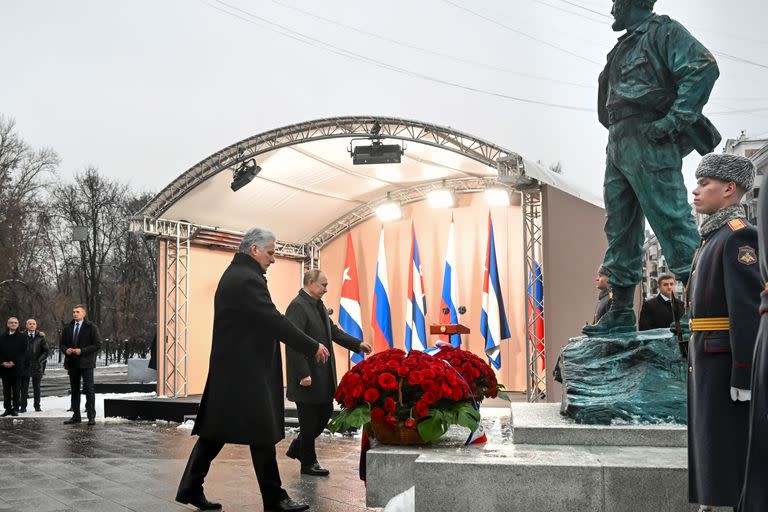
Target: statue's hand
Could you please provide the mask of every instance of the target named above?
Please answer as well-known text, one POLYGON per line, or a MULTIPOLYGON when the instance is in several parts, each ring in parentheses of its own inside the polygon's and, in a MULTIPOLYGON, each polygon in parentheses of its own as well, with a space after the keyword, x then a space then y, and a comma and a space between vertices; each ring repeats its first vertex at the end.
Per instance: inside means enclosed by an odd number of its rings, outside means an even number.
POLYGON ((653 142, 659 143, 672 140, 675 132, 674 125, 666 118, 664 118, 653 122, 646 128, 646 136, 653 142))

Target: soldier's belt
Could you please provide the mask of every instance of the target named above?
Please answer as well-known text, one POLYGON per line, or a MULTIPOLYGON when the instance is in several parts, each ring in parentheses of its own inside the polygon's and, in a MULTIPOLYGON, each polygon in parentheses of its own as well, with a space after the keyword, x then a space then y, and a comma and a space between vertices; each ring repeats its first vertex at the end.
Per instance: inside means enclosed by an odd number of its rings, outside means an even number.
POLYGON ((712 317, 710 318, 692 318, 689 322, 689 327, 691 331, 729 331, 729 317, 712 317))

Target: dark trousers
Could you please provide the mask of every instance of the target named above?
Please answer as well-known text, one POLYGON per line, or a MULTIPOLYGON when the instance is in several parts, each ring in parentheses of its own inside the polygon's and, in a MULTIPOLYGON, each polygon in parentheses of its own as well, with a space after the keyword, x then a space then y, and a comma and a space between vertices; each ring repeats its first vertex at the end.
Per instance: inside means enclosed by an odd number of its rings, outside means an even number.
POLYGON ((75 368, 68 369, 71 392, 71 406, 74 417, 80 417, 81 378, 82 380, 82 390, 86 397, 86 412, 89 419, 94 419, 96 414, 95 407, 94 372, 94 368, 87 368, 83 369, 75 368))
POLYGON ((33 388, 34 406, 36 408, 40 408, 41 388, 41 384, 42 374, 38 375, 25 376, 21 378, 20 401, 21 408, 26 409, 28 404, 29 385, 31 380, 33 388))
POLYGON ((7 411, 17 410, 21 407, 19 401, 20 395, 20 381, 21 377, 15 376, 3 376, 2 379, 4 403, 4 409, 7 411))
MULTIPOLYGON (((178 489, 178 495, 194 497, 203 493, 203 483, 213 460, 224 446, 223 442, 199 437, 191 453, 178 489)), ((282 488, 276 456, 275 445, 267 446, 249 445, 253 464, 265 508, 272 508, 282 499, 288 495, 282 488)))
POLYGON ((311 466, 318 461, 315 449, 315 440, 323 431, 326 427, 331 417, 334 405, 330 402, 319 404, 300 402, 296 402, 300 429, 299 435, 295 441, 299 456, 302 466, 311 466))

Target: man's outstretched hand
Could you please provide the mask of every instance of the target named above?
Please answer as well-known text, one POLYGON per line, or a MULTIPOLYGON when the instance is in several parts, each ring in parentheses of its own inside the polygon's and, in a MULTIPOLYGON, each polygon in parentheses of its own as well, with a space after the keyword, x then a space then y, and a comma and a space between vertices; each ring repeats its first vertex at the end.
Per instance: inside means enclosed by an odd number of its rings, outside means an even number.
POLYGON ((320 363, 326 363, 329 357, 329 352, 326 347, 322 344, 318 344, 318 349, 315 355, 315 359, 320 363))

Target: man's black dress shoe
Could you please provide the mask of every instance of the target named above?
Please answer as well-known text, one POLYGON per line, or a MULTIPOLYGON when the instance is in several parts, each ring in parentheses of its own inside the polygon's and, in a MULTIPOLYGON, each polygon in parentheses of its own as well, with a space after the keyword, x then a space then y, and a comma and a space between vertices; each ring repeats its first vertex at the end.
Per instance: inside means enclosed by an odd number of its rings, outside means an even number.
POLYGON ((330 472, 326 469, 320 466, 316 461, 313 465, 309 466, 303 466, 301 469, 301 474, 309 475, 314 476, 328 476, 330 472))
POLYGON ((1 416, 0 414, 0 417, 4 417, 11 416, 13 412, 12 410, 5 410, 1 416))
POLYGON ((78 424, 82 421, 80 417, 74 417, 73 415, 73 417, 63 422, 65 424, 78 424))
POLYGON ((41 412, 41 410, 42 412, 41 407, 38 406, 33 409, 37 412, 41 412))
POLYGON ((196 507, 200 510, 222 510, 222 504, 208 501, 204 494, 202 494, 195 496, 190 496, 182 494, 177 494, 175 500, 180 503, 192 505, 196 507))
POLYGON ((26 407, 22 408, 20 408, 19 412, 22 413, 26 413, 27 411, 26 407))
POLYGON ((92 426, 96 424, 96 422, 94 418, 89 418, 87 424, 90 426, 92 426))
POLYGON ((288 497, 286 497, 281 500, 275 505, 269 508, 265 508, 263 512, 298 512, 310 509, 309 508, 309 505, 298 503, 294 501, 288 497))

